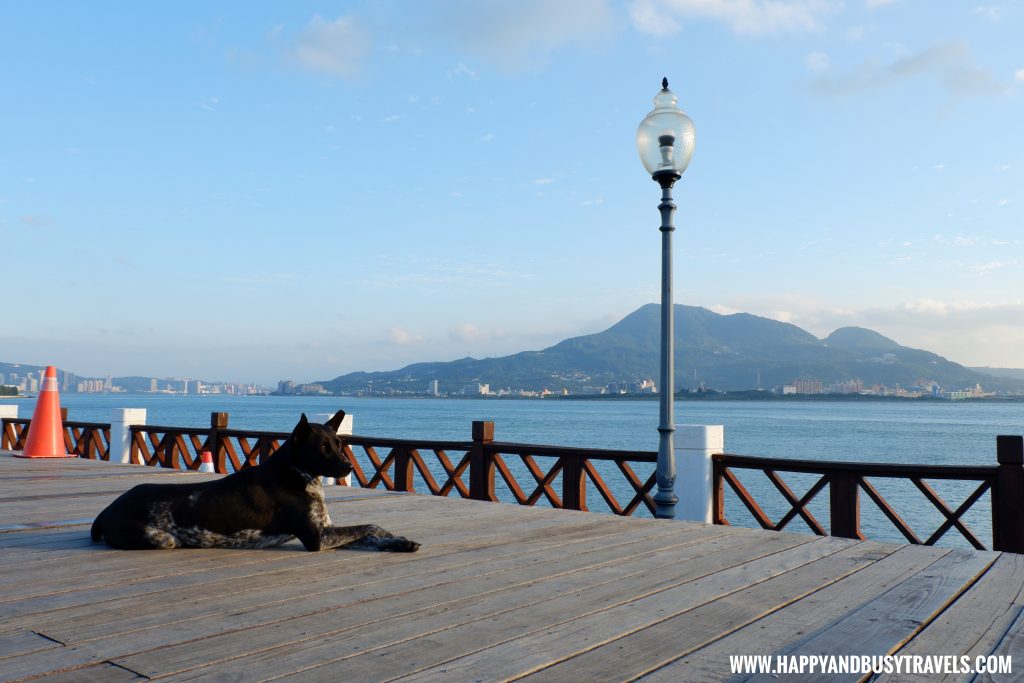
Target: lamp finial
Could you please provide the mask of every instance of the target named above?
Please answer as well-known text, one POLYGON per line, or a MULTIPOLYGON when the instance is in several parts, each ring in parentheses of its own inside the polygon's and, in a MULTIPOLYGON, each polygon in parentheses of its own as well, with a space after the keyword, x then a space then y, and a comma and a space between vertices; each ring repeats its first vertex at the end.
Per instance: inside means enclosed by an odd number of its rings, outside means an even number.
POLYGON ((668 90, 668 84, 667 77, 663 77, 662 82, 662 89, 664 90, 668 90))

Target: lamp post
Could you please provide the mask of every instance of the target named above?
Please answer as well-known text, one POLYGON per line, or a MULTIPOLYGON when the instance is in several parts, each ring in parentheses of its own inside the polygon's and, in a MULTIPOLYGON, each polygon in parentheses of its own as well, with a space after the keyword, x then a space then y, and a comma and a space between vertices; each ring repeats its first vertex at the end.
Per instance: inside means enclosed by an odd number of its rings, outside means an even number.
POLYGON ((674 389, 672 263, 672 250, 673 216, 676 206, 672 199, 672 187, 688 166, 694 148, 695 130, 692 121, 678 108, 676 96, 669 90, 667 78, 662 81, 662 88, 654 98, 655 107, 640 123, 637 135, 637 145, 641 160, 647 171, 662 188, 662 199, 659 205, 662 221, 660 229, 662 236, 660 392, 659 444, 657 466, 657 492, 654 497, 656 518, 674 518, 677 499, 674 490, 676 478, 673 439, 675 429, 673 413, 674 389))

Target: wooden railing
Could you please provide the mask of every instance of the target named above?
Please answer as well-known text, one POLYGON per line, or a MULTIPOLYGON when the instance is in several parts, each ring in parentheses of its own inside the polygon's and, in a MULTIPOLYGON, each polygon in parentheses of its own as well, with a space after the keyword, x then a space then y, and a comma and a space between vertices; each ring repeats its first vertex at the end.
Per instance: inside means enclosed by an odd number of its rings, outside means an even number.
MULTIPOLYGON (((991 501, 992 548, 1024 554, 1024 442, 1021 436, 998 436, 996 466, 954 466, 835 462, 715 454, 712 458, 712 522, 729 525, 725 512, 726 483, 761 528, 781 531, 799 517, 813 533, 862 539, 861 491, 909 543, 933 545, 953 529, 972 546, 981 550, 987 546, 965 522, 965 516, 986 494, 991 501), (944 520, 929 535, 919 534, 875 486, 879 479, 908 481, 944 520), (789 507, 774 522, 735 473, 740 470, 761 471, 789 507), (948 480, 968 483, 973 488, 960 504, 953 509, 927 480, 948 480), (816 477, 804 494, 797 495, 779 473, 796 473, 816 477), (828 525, 822 523, 809 506, 828 488, 828 525)), ((617 515, 632 515, 642 511, 652 515, 657 453, 495 442, 493 422, 473 422, 470 441, 412 440, 343 435, 343 447, 353 466, 354 486, 529 505, 541 504, 564 509, 589 510, 594 503, 617 515)), ((264 462, 288 437, 290 433, 229 429, 227 413, 211 413, 210 427, 129 426, 130 463, 178 469, 199 469, 202 451, 211 451, 216 472, 229 473, 264 462)), ((65 438, 69 451, 85 458, 110 459, 110 424, 65 421, 65 438)), ((0 426, 1 448, 16 450, 22 448, 31 420, 4 417, 0 426)))
MULTIPOLYGON (((108 460, 110 445, 110 425, 102 423, 78 422, 67 420, 67 409, 62 407, 61 412, 63 421, 65 446, 69 454, 91 459, 108 460)), ((31 419, 3 418, 0 428, 0 448, 10 450, 23 450, 31 419)))
POLYGON ((641 507, 653 515, 654 507, 650 492, 655 486, 654 468, 657 458, 656 452, 622 451, 494 442, 494 422, 474 422, 471 442, 415 441, 376 438, 352 435, 343 437, 345 451, 354 467, 353 475, 362 487, 415 492, 418 479, 431 494, 445 496, 454 493, 464 498, 488 501, 505 501, 531 506, 541 502, 556 508, 588 511, 588 492, 592 490, 612 514, 631 516, 641 507), (641 463, 651 471, 645 479, 636 473, 630 463, 641 463), (605 478, 620 475, 622 484, 610 486, 605 478), (628 500, 619 501, 623 492, 629 496, 628 500))
MULTIPOLYGON (((342 436, 343 448, 353 466, 353 485, 405 492, 418 492, 524 505, 546 504, 558 509, 588 510, 588 491, 597 496, 610 513, 633 516, 641 508, 653 515, 653 502, 650 493, 655 484, 656 453, 494 442, 493 422, 473 422, 471 441, 408 440, 352 435, 342 436), (610 486, 605 479, 615 476, 622 477, 618 486, 610 486), (630 463, 651 470, 639 476, 630 463)), ((178 469, 198 469, 203 451, 211 452, 216 472, 228 473, 260 463, 286 440, 290 433, 228 429, 228 413, 212 413, 209 429, 135 424, 130 429, 130 459, 132 463, 178 469)))
POLYGON ((215 472, 228 473, 259 464, 277 449, 289 436, 289 432, 276 432, 228 429, 229 414, 224 412, 211 413, 210 428, 177 427, 153 425, 134 425, 130 427, 130 463, 177 469, 196 470, 201 466, 201 453, 208 450, 213 457, 215 472))
POLYGON ((933 545, 953 528, 975 549, 986 549, 985 545, 965 523, 964 516, 987 492, 991 495, 992 549, 1024 553, 1024 449, 1021 436, 998 436, 997 441, 997 466, 951 466, 837 462, 753 457, 729 454, 713 455, 713 523, 729 524, 725 514, 725 488, 727 484, 757 523, 765 529, 781 530, 798 517, 816 534, 861 539, 861 490, 910 544, 933 545), (923 540, 871 482, 880 479, 897 479, 911 482, 929 504, 940 513, 943 520, 935 530, 923 540), (777 521, 773 521, 737 476, 735 470, 761 470, 790 507, 777 521), (926 480, 952 480, 971 483, 973 489, 954 510, 926 480), (817 479, 802 496, 796 496, 779 472, 818 475, 817 479), (829 524, 828 530, 808 509, 809 504, 827 488, 829 524))

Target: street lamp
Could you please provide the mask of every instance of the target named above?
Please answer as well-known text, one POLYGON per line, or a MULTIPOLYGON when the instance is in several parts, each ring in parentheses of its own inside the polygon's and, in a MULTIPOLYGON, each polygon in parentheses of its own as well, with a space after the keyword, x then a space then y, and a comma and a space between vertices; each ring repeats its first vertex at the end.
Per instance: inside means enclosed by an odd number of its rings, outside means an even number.
POLYGON ((674 229, 672 219, 676 206, 672 200, 672 187, 688 166, 695 145, 695 130, 692 121, 678 108, 676 96, 669 90, 667 78, 662 81, 662 88, 654 98, 655 107, 640 123, 637 135, 637 146, 643 165, 662 189, 662 199, 659 208, 661 214, 662 252, 661 325, 659 446, 657 465, 657 480, 658 490, 655 496, 655 518, 674 518, 677 499, 674 489, 676 479, 673 440, 674 427, 673 409, 674 389, 672 263, 672 233, 674 229))

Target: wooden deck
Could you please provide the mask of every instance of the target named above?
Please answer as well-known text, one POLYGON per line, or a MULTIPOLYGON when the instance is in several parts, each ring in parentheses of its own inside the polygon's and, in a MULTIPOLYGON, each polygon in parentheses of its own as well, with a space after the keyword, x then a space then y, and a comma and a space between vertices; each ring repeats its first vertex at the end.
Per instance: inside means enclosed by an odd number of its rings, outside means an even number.
MULTIPOLYGON (((265 550, 115 551, 87 539, 92 517, 118 494, 136 483, 214 476, 82 460, 22 460, 0 454, 0 680, 39 678, 46 681, 199 680, 343 680, 490 681, 522 678, 540 681, 716 681, 730 678, 730 655, 827 654, 1015 655, 1013 681, 1024 671, 1024 556, 865 542, 677 522, 645 520, 330 486, 327 503, 337 524, 375 522, 424 544, 414 555, 339 550, 308 554, 297 542, 265 550)), ((809 675, 766 680, 855 680, 859 677, 809 675)))

